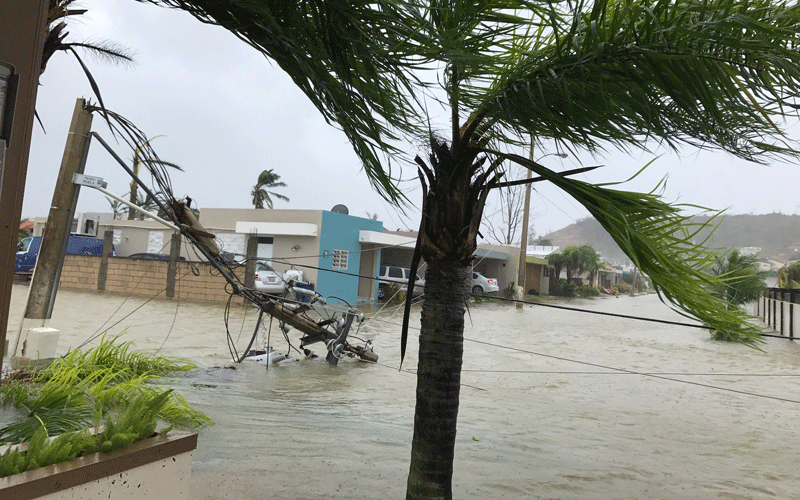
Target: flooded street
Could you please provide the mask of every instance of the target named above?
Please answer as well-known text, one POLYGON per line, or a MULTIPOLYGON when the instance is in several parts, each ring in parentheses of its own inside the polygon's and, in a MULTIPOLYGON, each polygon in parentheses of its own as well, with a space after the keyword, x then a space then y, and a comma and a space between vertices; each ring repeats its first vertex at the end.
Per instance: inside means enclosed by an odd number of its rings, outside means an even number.
MULTIPOLYGON (((517 311, 513 304, 486 302, 472 305, 467 320, 453 492, 457 498, 630 499, 727 499, 796 498, 800 434, 800 344, 780 339, 766 338, 762 350, 711 341, 705 330, 534 306, 517 311)), ((193 498, 352 499, 387 499, 404 497, 413 425, 417 330, 410 331, 408 356, 398 372, 401 312, 362 308, 369 319, 355 335, 372 340, 380 361, 378 365, 347 359, 334 368, 324 361, 324 345, 312 346, 321 357, 265 367, 246 363, 231 371, 224 322, 224 307, 132 298, 60 291, 51 325, 62 331, 58 352, 80 345, 94 333, 109 327, 112 334, 121 332, 140 349, 162 349, 163 353, 188 358, 202 367, 185 376, 164 380, 217 423, 201 432, 193 460, 193 498)), ((655 295, 552 302, 573 307, 689 323, 686 319, 664 307, 655 295)), ((230 315, 230 332, 241 350, 252 333, 256 316, 253 309, 244 307, 235 299, 230 315)), ((27 287, 15 284, 10 328, 20 323, 27 287)), ((286 342, 274 324, 270 342, 280 353, 288 350, 286 342)), ((291 330, 288 337, 297 346, 298 332, 291 330)), ((410 325, 419 326, 418 308, 410 325)))

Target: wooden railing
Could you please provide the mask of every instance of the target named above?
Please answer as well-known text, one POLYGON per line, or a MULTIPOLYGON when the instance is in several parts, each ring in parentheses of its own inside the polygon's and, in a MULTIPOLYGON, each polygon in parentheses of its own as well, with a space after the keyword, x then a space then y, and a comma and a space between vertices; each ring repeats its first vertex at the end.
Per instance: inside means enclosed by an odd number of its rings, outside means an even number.
POLYGON ((793 339, 800 336, 800 326, 794 313, 796 309, 800 308, 800 289, 769 288, 765 294, 756 304, 756 308, 755 315, 759 317, 766 323, 782 335, 788 338, 793 339))

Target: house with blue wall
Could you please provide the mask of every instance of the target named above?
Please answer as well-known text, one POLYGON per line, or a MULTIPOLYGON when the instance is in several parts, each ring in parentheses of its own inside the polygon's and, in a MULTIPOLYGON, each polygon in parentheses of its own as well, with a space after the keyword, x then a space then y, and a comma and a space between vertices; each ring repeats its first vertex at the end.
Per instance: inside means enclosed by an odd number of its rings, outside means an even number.
POLYGON ((206 208, 201 210, 200 221, 207 230, 215 234, 222 249, 235 254, 245 254, 247 238, 254 237, 258 239, 258 257, 268 262, 279 274, 294 269, 303 272, 303 280, 313 284, 315 290, 331 302, 349 303, 354 306, 358 300, 375 300, 377 295, 377 284, 375 278, 378 274, 382 246, 372 241, 383 232, 383 222, 332 211, 318 210, 236 209, 206 208))

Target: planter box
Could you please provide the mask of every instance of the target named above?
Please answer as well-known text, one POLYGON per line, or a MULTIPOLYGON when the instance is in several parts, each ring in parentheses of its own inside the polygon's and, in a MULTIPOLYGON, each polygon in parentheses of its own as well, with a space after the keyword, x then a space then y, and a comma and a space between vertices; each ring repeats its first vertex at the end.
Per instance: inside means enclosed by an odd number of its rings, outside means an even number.
POLYGON ((180 431, 172 431, 164 436, 158 436, 137 442, 124 449, 109 453, 97 453, 0 479, 0 500, 57 499, 189 499, 192 452, 197 446, 197 434, 180 431))

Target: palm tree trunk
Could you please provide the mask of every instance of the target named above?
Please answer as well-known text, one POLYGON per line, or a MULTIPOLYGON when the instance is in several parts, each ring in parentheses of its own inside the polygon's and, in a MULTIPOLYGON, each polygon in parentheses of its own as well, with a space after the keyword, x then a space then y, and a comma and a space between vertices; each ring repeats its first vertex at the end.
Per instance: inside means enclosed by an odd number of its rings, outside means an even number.
POLYGON ((425 278, 425 299, 422 310, 417 381, 415 422, 412 446, 410 471, 407 484, 407 499, 451 499, 454 450, 460 386, 460 374, 462 362, 464 318, 471 274, 469 266, 462 264, 433 259, 428 262, 425 278))
MULTIPOLYGON (((129 201, 136 206, 138 199, 137 201, 138 195, 138 186, 135 180, 130 185, 130 197, 129 201)), ((134 209, 130 208, 128 210, 128 220, 130 221, 135 220, 136 212, 134 209)), ((138 176, 138 172, 134 172, 137 174, 138 176)))

